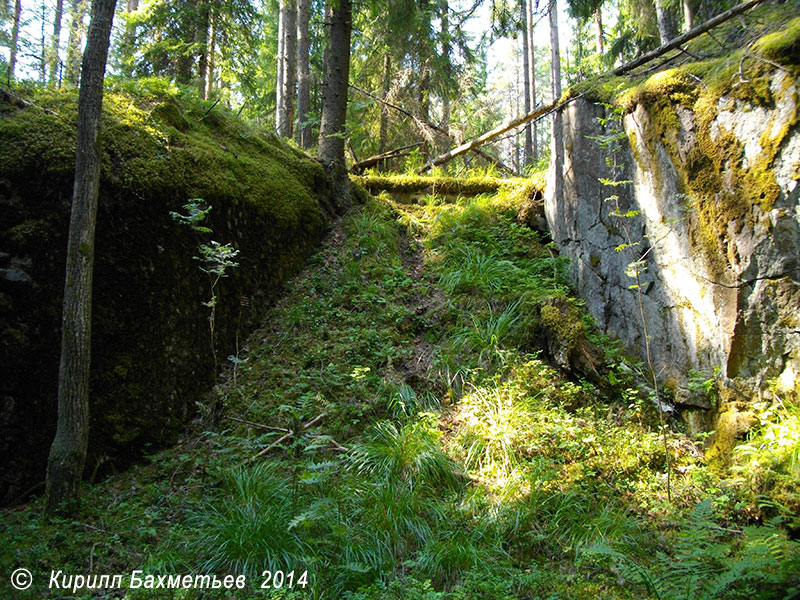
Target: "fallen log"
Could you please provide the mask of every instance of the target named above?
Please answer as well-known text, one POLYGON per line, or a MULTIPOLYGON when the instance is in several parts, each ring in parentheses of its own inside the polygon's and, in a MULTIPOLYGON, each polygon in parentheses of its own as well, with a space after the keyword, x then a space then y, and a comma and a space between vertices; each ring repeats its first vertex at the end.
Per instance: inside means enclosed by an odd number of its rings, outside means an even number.
POLYGON ((695 38, 721 24, 733 17, 743 13, 759 4, 763 3, 766 0, 749 0, 738 5, 714 17, 683 34, 676 37, 667 43, 613 70, 614 75, 621 75, 635 68, 653 60, 695 38))
POLYGON ((448 151, 438 156, 421 167, 418 172, 420 175, 435 166, 443 164, 458 156, 470 151, 475 151, 480 146, 496 138, 508 131, 535 119, 541 118, 581 97, 586 94, 579 94, 549 104, 541 107, 526 115, 508 121, 474 139, 448 151))
POLYGON ((359 174, 365 169, 370 167, 382 161, 401 156, 408 155, 407 150, 421 146, 421 142, 407 145, 372 156, 362 160, 352 165, 351 169, 354 173, 359 174))
MULTIPOLYGON (((751 9, 766 0, 748 0, 716 16, 665 44, 611 71, 610 74, 618 76, 630 71, 655 59, 708 31, 730 19, 751 9)), ((441 165, 466 152, 473 151, 482 145, 498 137, 506 132, 530 121, 541 118, 554 111, 559 110, 569 103, 584 95, 580 94, 539 108, 528 114, 514 119, 503 124, 462 145, 447 151, 424 165, 418 172, 422 174, 434 166, 441 165)))
MULTIPOLYGON (((426 127, 445 136, 448 140, 452 139, 449 131, 444 130, 430 121, 422 118, 412 113, 408 110, 396 104, 390 102, 354 84, 349 84, 349 87, 403 114, 412 119, 424 133, 426 127)), ((515 175, 517 173, 501 161, 495 158, 478 148, 470 149, 489 162, 505 172, 515 175)))

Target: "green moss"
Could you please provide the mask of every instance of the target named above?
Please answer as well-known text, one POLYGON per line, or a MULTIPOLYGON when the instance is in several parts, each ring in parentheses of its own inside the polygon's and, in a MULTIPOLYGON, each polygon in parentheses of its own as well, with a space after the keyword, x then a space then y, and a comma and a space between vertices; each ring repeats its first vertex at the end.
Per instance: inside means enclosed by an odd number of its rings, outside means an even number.
MULTIPOLYGON (((156 446, 171 442, 195 410, 195 403, 214 381, 206 308, 208 282, 195 261, 198 239, 171 221, 168 214, 192 198, 202 198, 213 207, 209 223, 216 241, 233 244, 241 253, 240 266, 220 284, 215 332, 221 357, 236 351, 236 339, 257 321, 287 278, 296 273, 327 231, 328 219, 319 202, 330 203, 326 174, 320 164, 246 123, 219 105, 204 119, 210 104, 198 102, 167 83, 154 79, 115 86, 104 95, 99 213, 95 248, 80 247, 79 252, 96 252, 93 329, 91 456, 110 455, 120 466, 136 457, 145 444, 156 446)), ((42 473, 48 444, 30 435, 53 436, 41 423, 54 423, 51 393, 57 374, 58 327, 74 163, 77 92, 40 90, 30 92, 34 106, 0 105, 0 177, 14 206, 0 233, 5 252, 31 260, 32 290, 21 290, 10 302, 14 321, 2 327, 37 332, 27 347, 14 349, 14 356, 0 356, 0 362, 15 359, 40 382, 35 385, 25 381, 23 372, 8 383, 9 394, 27 413, 19 418, 18 436, 31 445, 25 476, 36 479, 42 473)))
POLYGON ((800 16, 789 22, 781 31, 770 34, 763 37, 754 45, 753 50, 766 58, 789 65, 796 65, 800 64, 800 16))
MULTIPOLYGON (((762 150, 757 158, 746 164, 743 145, 733 133, 715 124, 723 97, 740 107, 757 106, 773 109, 796 80, 787 75, 777 95, 772 88, 776 70, 774 66, 755 57, 754 53, 781 50, 783 58, 790 57, 800 29, 796 18, 780 31, 763 37, 750 53, 740 50, 729 55, 659 72, 642 81, 634 82, 616 97, 615 102, 631 112, 637 105, 646 108, 649 122, 642 125, 646 138, 640 141, 655 158, 661 145, 666 150, 677 169, 680 190, 688 196, 696 215, 691 219, 690 234, 696 247, 702 250, 711 271, 717 277, 722 275, 732 260, 726 241, 731 223, 740 228, 753 226, 753 206, 758 205, 765 213, 772 209, 780 194, 774 171, 774 163, 784 141, 798 121, 797 100, 795 91, 794 112, 774 136, 770 124, 760 138, 762 150), (686 108, 694 114, 695 143, 680 149, 676 133, 681 129, 677 107, 686 108)), ((630 141, 635 160, 653 175, 657 189, 663 185, 663 175, 659 172, 657 160, 645 161, 641 154, 636 137, 632 134, 630 141)))

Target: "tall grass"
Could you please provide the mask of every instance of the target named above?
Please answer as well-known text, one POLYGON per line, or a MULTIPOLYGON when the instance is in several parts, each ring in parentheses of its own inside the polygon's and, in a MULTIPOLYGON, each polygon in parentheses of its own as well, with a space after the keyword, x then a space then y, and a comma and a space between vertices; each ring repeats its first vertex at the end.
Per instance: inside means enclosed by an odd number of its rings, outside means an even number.
POLYGON ((292 500, 293 492, 291 482, 269 465, 261 464, 251 467, 238 467, 224 473, 221 497, 209 504, 189 521, 197 535, 189 544, 190 551, 202 560, 202 570, 212 572, 244 573, 250 575, 257 575, 264 569, 289 571, 302 562, 308 550, 307 544, 288 527, 292 518, 292 500))

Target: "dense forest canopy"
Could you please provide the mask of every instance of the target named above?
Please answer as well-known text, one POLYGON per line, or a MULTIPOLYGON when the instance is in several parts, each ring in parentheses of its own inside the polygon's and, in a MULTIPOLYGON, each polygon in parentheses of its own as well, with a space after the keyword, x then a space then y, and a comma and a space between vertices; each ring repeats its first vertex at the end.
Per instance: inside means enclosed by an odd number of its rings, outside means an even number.
MULTIPOLYGON (((381 0, 354 4, 350 60, 350 88, 346 130, 348 160, 355 163, 365 158, 421 141, 423 146, 409 150, 405 162, 417 160, 492 128, 497 123, 552 100, 548 11, 559 10, 562 84, 563 89, 652 49, 678 33, 735 5, 730 0, 568 0, 477 1, 471 2, 381 0)), ((220 101, 242 115, 291 138, 296 137, 305 148, 317 143, 322 107, 326 34, 325 3, 297 1, 130 0, 118 3, 108 73, 110 79, 161 77, 195 90, 197 97, 220 101)), ((85 42, 89 1, 4 1, 0 7, 2 28, 0 66, 4 79, 57 87, 78 85, 80 53, 85 42)), ((542 120, 530 141, 530 129, 506 138, 469 164, 495 163, 520 172, 548 154, 548 125, 542 120)))

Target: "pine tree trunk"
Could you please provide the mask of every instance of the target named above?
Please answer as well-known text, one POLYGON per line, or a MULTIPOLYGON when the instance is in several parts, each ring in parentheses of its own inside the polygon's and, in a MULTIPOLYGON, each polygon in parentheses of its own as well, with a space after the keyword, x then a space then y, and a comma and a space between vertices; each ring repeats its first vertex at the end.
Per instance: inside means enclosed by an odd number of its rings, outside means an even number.
POLYGON ((310 93, 311 79, 309 59, 310 38, 309 33, 310 11, 310 0, 298 0, 297 5, 297 116, 298 120, 297 135, 297 143, 302 148, 308 148, 312 145, 311 127, 308 123, 310 111, 310 93))
POLYGON ((667 44, 670 40, 674 38, 676 34, 674 27, 673 21, 666 5, 666 0, 655 0, 655 7, 660 40, 661 45, 667 44))
POLYGON ((286 6, 286 0, 280 0, 279 4, 278 25, 276 63, 276 101, 275 124, 276 133, 280 134, 284 102, 283 95, 284 89, 283 78, 285 71, 285 48, 286 6))
POLYGON ((48 66, 49 70, 49 84, 51 87, 59 83, 58 72, 58 68, 60 63, 59 56, 59 52, 61 28, 63 13, 63 0, 57 0, 56 5, 54 19, 53 35, 51 39, 51 45, 50 45, 48 66))
MULTIPOLYGON (((444 67, 444 75, 445 83, 442 94, 442 112, 441 129, 445 131, 449 135, 449 127, 451 115, 450 99, 448 90, 450 83, 451 74, 450 63, 451 45, 449 29, 449 8, 447 0, 441 0, 440 5, 441 40, 442 46, 442 56, 445 60, 444 67)), ((450 140, 448 139, 448 145, 450 140)))
POLYGON ((13 81, 15 77, 15 70, 19 39, 19 32, 21 13, 21 0, 16 0, 15 4, 13 24, 12 27, 11 42, 8 71, 8 77, 10 81, 13 81))
POLYGON ((684 23, 684 32, 688 32, 690 30, 694 27, 695 9, 693 0, 683 0, 682 5, 683 5, 684 23))
POLYGON ((89 376, 91 349, 92 287, 100 171, 100 159, 98 137, 101 121, 104 75, 108 53, 110 33, 116 0, 94 0, 87 44, 83 59, 81 87, 79 97, 74 190, 69 233, 63 307, 61 359, 59 371, 57 431, 49 453, 45 498, 46 514, 72 514, 78 507, 80 486, 88 445, 89 421, 89 376))
MULTIPOLYGON (((522 0, 520 6, 521 10, 520 15, 522 32, 523 74, 523 102, 524 114, 531 113, 531 100, 530 61, 530 48, 527 0, 522 0)), ((532 130, 531 124, 527 123, 524 129, 524 150, 521 164, 518 160, 517 170, 532 163, 533 153, 532 130)))
POLYGON ((281 46, 282 54, 279 64, 281 70, 280 81, 282 88, 279 96, 277 120, 277 132, 280 137, 291 138, 293 129, 294 111, 295 77, 296 71, 297 11, 296 0, 281 0, 282 25, 281 32, 283 42, 281 46))
POLYGON ((205 79, 205 88, 203 96, 206 99, 210 98, 214 88, 215 63, 216 41, 217 32, 216 29, 216 12, 212 9, 210 10, 209 21, 208 52, 207 57, 207 65, 205 79))
POLYGON ((42 0, 41 7, 41 21, 40 44, 39 69, 39 78, 42 85, 45 85, 47 81, 46 72, 47 74, 47 60, 48 50, 46 44, 46 18, 47 12, 46 3, 42 0))
POLYGON ((604 33, 602 19, 601 7, 599 5, 594 13, 594 17, 596 29, 596 48, 599 55, 604 55, 604 33))
POLYGON ((329 29, 329 43, 325 53, 325 77, 323 83, 323 102, 319 140, 318 158, 326 165, 331 181, 334 193, 334 202, 340 206, 349 204, 349 181, 347 175, 344 149, 349 77, 352 18, 352 0, 330 0, 326 5, 326 25, 329 29))
POLYGON ((198 17, 196 37, 195 38, 199 54, 198 58, 197 81, 197 89, 201 98, 206 99, 206 81, 208 65, 208 50, 210 11, 210 5, 205 1, 201 0, 198 10, 198 17))
MULTIPOLYGON (((536 84, 535 61, 534 26, 532 4, 534 0, 526 0, 527 10, 527 22, 528 28, 527 32, 529 48, 529 64, 530 98, 532 110, 536 105, 536 84)), ((537 124, 535 121, 531 124, 532 138, 532 162, 538 161, 538 139, 537 124)))
MULTIPOLYGON (((553 181, 554 189, 554 197, 560 198, 563 185, 563 157, 564 153, 561 111, 554 111, 551 115, 552 132, 551 137, 551 168, 554 173, 553 181)), ((553 102, 557 102, 560 98, 562 93, 561 86, 561 74, 559 40, 557 9, 557 0, 552 0, 549 16, 551 47, 551 90, 553 102)))
POLYGON ((67 51, 67 59, 65 71, 65 81, 72 86, 77 86, 80 74, 80 50, 85 31, 84 20, 87 10, 87 4, 88 0, 72 0, 71 18, 67 51))
MULTIPOLYGON (((385 152, 386 148, 388 133, 388 106, 382 103, 381 110, 379 132, 379 148, 378 153, 381 154, 385 152)), ((388 98, 391 82, 391 55, 387 52, 384 56, 382 92, 382 98, 385 102, 388 98)))

